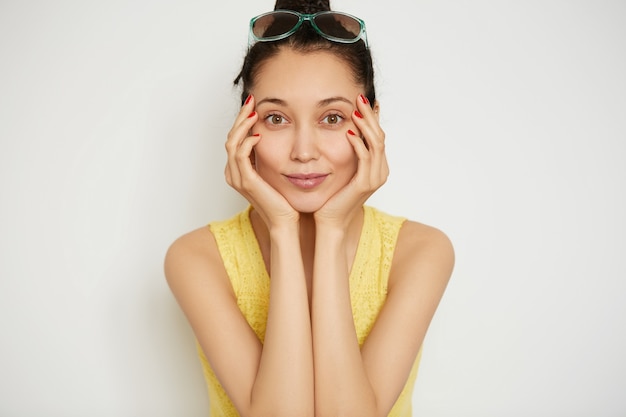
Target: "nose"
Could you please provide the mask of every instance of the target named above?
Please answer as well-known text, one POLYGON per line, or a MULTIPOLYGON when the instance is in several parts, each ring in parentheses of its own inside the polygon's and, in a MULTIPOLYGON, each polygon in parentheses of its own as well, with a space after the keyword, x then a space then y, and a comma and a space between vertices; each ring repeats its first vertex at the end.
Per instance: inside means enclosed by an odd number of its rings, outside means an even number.
POLYGON ((292 143, 291 159, 302 162, 306 162, 318 159, 320 155, 317 136, 315 129, 302 126, 295 130, 295 136, 292 143))

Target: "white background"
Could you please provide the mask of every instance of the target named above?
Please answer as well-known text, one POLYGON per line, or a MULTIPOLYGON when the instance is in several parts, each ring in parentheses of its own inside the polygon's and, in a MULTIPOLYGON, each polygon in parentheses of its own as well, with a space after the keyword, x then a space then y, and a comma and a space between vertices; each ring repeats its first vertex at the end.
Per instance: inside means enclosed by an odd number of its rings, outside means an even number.
MULTIPOLYGON (((626 166, 626 2, 605 0, 445 1, 396 2, 336 0, 332 7, 360 16, 367 22, 392 172, 388 183, 368 202, 380 209, 439 227, 453 239, 458 265, 428 334, 414 398, 415 416, 626 416, 626 166)), ((0 11, 0 416, 207 416, 208 402, 191 332, 168 289, 161 270, 164 253, 176 236, 243 208, 246 203, 223 183, 224 139, 238 107, 238 93, 231 85, 246 51, 248 18, 273 8, 270 1, 107 1, 3 1, 0 11)))

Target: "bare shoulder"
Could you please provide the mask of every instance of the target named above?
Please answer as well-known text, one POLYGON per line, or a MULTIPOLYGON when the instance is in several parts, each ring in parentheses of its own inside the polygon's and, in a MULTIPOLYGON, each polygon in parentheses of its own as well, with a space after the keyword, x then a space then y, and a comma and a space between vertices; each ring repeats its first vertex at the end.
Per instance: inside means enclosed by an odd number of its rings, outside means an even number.
POLYGON ((174 241, 167 250, 164 263, 165 276, 170 287, 176 296, 182 295, 181 290, 189 285, 196 286, 202 283, 206 285, 209 279, 214 282, 226 277, 226 273, 214 238, 208 226, 191 231, 183 235, 174 241))
POLYGON ((449 261, 453 261, 454 256, 454 252, 452 243, 446 234, 439 229, 425 224, 408 220, 403 223, 400 231, 396 248, 396 252, 402 253, 405 252, 412 257, 419 254, 419 252, 427 251, 432 256, 434 251, 445 257, 450 257, 449 261))
POLYGON ((407 220, 402 225, 398 238, 394 255, 389 285, 391 286, 396 282, 402 280, 420 281, 421 280, 438 281, 445 285, 450 277, 454 266, 455 256, 452 242, 444 232, 434 227, 413 221, 407 220))

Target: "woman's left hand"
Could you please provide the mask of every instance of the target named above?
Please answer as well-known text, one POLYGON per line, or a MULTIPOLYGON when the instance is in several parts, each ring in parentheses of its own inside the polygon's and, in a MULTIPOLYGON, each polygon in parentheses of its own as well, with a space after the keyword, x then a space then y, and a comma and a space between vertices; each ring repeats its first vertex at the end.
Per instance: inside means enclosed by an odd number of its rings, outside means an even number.
POLYGON ((315 214, 316 224, 333 226, 345 229, 354 217, 361 209, 366 200, 380 187, 386 182, 389 173, 389 169, 385 152, 385 134, 378 122, 378 116, 369 104, 368 100, 362 94, 356 100, 357 108, 352 114, 352 119, 357 128, 361 132, 362 138, 350 130, 346 134, 347 138, 353 147, 358 159, 357 171, 349 183, 327 201, 315 214))

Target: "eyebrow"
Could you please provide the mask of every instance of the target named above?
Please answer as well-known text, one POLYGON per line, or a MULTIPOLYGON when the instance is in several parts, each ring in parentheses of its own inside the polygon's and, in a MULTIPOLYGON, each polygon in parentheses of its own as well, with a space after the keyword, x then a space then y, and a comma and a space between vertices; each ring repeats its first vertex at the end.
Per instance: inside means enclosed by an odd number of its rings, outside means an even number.
MULTIPOLYGON (((344 97, 340 96, 335 96, 318 101, 317 107, 324 107, 336 102, 344 102, 350 105, 354 104, 350 100, 344 97)), ((287 101, 277 98, 269 97, 261 100, 257 103, 257 107, 258 106, 264 103, 269 103, 285 107, 287 106, 287 101)))
POLYGON ((281 106, 286 106, 287 104, 287 102, 281 99, 277 98, 273 98, 269 97, 271 98, 265 98, 256 103, 257 107, 258 106, 264 103, 268 103, 275 104, 281 106))
POLYGON ((318 107, 324 107, 331 104, 339 101, 340 102, 344 102, 350 105, 353 105, 353 102, 346 98, 341 96, 334 96, 336 97, 332 97, 322 100, 318 103, 318 107))

